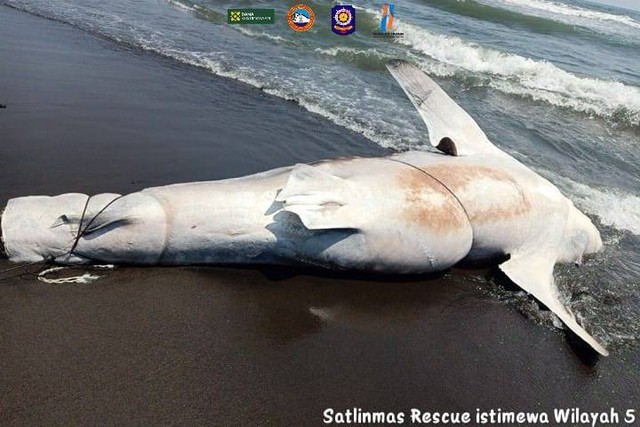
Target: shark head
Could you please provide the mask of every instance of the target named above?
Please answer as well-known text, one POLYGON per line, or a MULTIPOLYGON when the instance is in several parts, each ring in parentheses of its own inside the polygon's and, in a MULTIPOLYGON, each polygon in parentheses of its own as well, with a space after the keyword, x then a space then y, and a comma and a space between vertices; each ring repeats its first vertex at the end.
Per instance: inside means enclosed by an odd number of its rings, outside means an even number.
POLYGON ((601 249, 603 244, 599 231, 588 217, 578 209, 570 202, 569 212, 562 247, 559 256, 559 261, 581 263, 583 255, 595 253, 601 249))

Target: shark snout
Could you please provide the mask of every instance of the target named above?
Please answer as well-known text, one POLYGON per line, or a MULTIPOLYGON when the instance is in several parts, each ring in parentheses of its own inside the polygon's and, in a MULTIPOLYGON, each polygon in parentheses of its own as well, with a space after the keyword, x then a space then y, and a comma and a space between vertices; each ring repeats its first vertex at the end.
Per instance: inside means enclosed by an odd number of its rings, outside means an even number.
POLYGON ((588 217, 576 208, 574 208, 575 213, 574 214, 575 229, 574 233, 578 234, 583 241, 584 246, 583 251, 584 254, 591 254, 599 251, 603 246, 602 238, 599 231, 595 226, 589 217, 588 217))
POLYGON ((566 228, 564 246, 560 259, 569 262, 574 262, 581 263, 582 256, 595 253, 602 249, 603 245, 602 239, 599 231, 593 223, 590 218, 573 206, 571 206, 566 228))

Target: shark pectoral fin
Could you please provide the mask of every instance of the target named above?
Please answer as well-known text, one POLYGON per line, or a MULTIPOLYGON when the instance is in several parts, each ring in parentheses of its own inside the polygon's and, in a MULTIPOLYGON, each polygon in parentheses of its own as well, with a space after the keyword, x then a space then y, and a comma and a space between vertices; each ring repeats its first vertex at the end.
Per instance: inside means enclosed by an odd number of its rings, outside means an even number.
POLYGON ((431 145, 448 155, 459 156, 470 155, 482 153, 504 153, 493 145, 482 130, 470 115, 450 98, 439 85, 435 82, 416 66, 406 61, 394 60, 387 64, 387 68, 400 85, 418 111, 427 126, 431 145))
POLYGON ((350 195, 353 191, 351 185, 346 180, 306 164, 299 164, 294 167, 285 186, 276 197, 276 201, 284 202, 283 210, 296 214, 307 228, 311 230, 343 228, 357 228, 345 207, 350 199, 350 195))
POLYGON ((608 351, 599 343, 581 326, 577 322, 572 312, 561 302, 559 293, 553 277, 553 269, 555 262, 555 258, 542 254, 520 255, 516 254, 498 267, 516 284, 544 304, 563 321, 565 325, 600 354, 608 356, 608 351))

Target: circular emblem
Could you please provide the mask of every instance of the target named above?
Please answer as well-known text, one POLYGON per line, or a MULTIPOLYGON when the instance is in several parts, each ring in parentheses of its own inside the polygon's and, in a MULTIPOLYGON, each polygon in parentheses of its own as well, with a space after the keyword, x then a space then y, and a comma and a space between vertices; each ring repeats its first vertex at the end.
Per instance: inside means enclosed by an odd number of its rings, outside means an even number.
POLYGON ((351 11, 345 8, 342 8, 337 11, 334 16, 337 25, 344 27, 348 26, 352 21, 352 16, 351 11))
POLYGON ((298 4, 289 9, 288 14, 288 23, 291 29, 298 32, 303 32, 307 31, 314 25, 315 19, 315 15, 312 9, 308 6, 304 4, 298 4))

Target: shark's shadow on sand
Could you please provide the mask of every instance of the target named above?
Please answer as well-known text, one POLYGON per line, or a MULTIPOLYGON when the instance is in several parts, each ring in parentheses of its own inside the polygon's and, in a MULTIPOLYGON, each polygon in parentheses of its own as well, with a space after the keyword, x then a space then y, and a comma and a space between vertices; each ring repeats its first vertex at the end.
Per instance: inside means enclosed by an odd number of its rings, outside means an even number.
MULTIPOLYGON (((238 277, 252 277, 248 281, 242 280, 240 286, 247 292, 237 292, 235 283, 223 287, 234 294, 232 299, 240 306, 250 306, 254 308, 255 331, 283 344, 291 343, 320 331, 324 326, 329 325, 365 333, 373 333, 377 330, 390 330, 413 327, 421 320, 421 313, 430 311, 445 317, 449 310, 476 310, 479 305, 492 303, 495 299, 487 294, 488 283, 514 293, 522 290, 496 266, 490 267, 470 263, 442 272, 412 275, 376 274, 361 272, 328 270, 320 267, 246 265, 240 266, 194 267, 196 274, 216 283, 217 292, 221 276, 227 278, 224 283, 237 281, 238 277), (262 304, 252 303, 264 297, 268 303, 262 304), (468 283, 472 276, 474 286, 468 283)), ((565 327, 562 332, 568 346, 579 361, 589 370, 594 370, 601 356, 569 329, 565 327)), ((529 295, 528 299, 544 311, 550 311, 546 306, 529 295)), ((511 303, 506 305, 510 311, 516 308, 522 317, 528 317, 511 303)))

